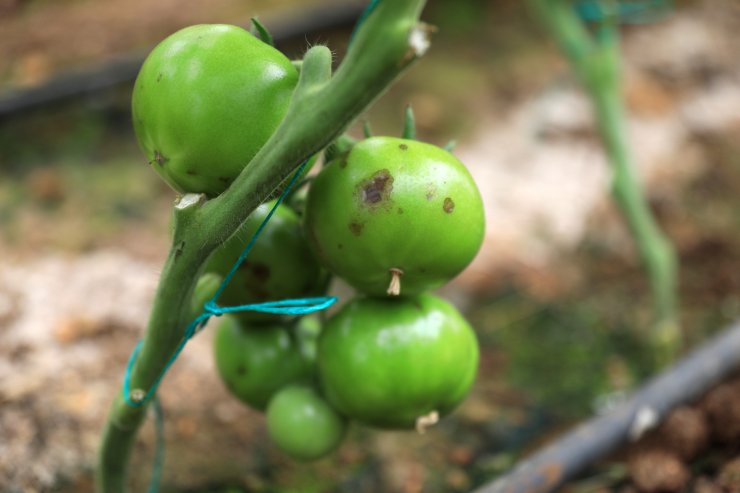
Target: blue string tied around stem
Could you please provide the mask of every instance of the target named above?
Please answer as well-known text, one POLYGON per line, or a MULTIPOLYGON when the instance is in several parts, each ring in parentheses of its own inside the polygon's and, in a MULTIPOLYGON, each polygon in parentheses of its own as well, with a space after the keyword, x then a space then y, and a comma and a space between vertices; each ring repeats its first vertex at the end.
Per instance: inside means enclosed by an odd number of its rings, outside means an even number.
POLYGON ((180 342, 153 385, 146 391, 139 389, 131 389, 131 376, 134 365, 143 344, 143 340, 138 342, 129 359, 124 377, 123 390, 123 398, 127 405, 135 408, 143 406, 153 397, 164 376, 183 350, 188 341, 205 327, 211 317, 235 312, 250 311, 288 315, 303 315, 326 309, 337 301, 337 297, 318 297, 291 299, 224 307, 218 305, 217 300, 247 256, 276 210, 281 204, 290 191, 308 163, 308 159, 300 165, 268 214, 250 239, 237 260, 222 281, 213 297, 204 304, 203 312, 199 315, 188 325, 180 342))

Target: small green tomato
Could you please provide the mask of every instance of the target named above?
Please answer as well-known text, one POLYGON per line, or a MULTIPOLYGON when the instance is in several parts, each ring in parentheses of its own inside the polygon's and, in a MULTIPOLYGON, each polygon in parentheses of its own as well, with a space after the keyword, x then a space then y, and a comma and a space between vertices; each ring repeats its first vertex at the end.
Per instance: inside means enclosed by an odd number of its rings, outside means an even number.
POLYGON ((340 415, 311 387, 294 385, 286 387, 277 393, 270 402, 266 412, 268 432, 277 446, 288 455, 297 460, 308 461, 319 459, 336 449, 344 437, 347 426, 346 420, 340 415))
POLYGON ((306 206, 305 220, 309 241, 320 260, 330 271, 343 278, 360 291, 373 296, 396 295, 412 295, 440 286, 459 273, 472 261, 481 245, 484 233, 484 216, 481 196, 470 174, 461 162, 446 150, 418 141, 387 137, 372 137, 357 143, 347 155, 329 163, 313 181, 306 206))
POLYGON ((234 317, 223 315, 217 327, 214 342, 214 352, 216 365, 220 376, 228 389, 239 399, 246 404, 258 410, 264 410, 273 394, 286 385, 302 381, 310 381, 313 374, 312 362, 302 353, 300 346, 288 330, 279 325, 263 327, 252 327, 245 329, 234 317))

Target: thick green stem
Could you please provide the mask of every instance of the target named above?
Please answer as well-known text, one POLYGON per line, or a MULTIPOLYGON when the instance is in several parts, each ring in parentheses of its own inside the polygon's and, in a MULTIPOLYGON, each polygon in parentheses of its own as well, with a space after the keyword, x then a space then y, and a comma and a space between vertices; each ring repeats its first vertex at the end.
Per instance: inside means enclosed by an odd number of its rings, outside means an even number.
POLYGON ((634 174, 634 164, 627 140, 625 123, 623 99, 620 85, 620 60, 616 18, 606 19, 599 25, 593 37, 577 16, 569 0, 530 0, 530 5, 550 31, 568 58, 591 98, 601 137, 613 172, 612 195, 624 218, 633 238, 650 282, 655 321, 653 329, 650 333, 650 342, 654 352, 656 366, 661 367, 671 362, 681 348, 682 340, 678 321, 677 280, 677 259, 671 243, 657 225, 641 187, 634 174))
MULTIPOLYGON (((238 229, 250 213, 304 161, 337 138, 408 66, 425 52, 428 46, 428 31, 418 20, 425 0, 385 0, 379 4, 355 34, 349 52, 335 74, 331 78, 331 54, 327 48, 319 46, 308 51, 301 66, 300 81, 285 119, 275 133, 225 193, 208 202, 196 201, 176 208, 176 221, 173 245, 162 272, 142 347, 131 374, 131 389, 149 390, 157 381, 182 339, 191 314, 190 299, 200 271, 208 256, 238 229)), ((126 469, 136 434, 144 418, 147 406, 133 407, 127 405, 120 393, 111 408, 101 444, 97 476, 98 492, 117 493, 126 491, 126 469)))
POLYGON ((602 90, 591 92, 595 112, 604 144, 613 170, 612 195, 626 221, 649 279, 656 322, 651 334, 656 366, 661 367, 671 363, 681 348, 682 340, 677 315, 677 260, 672 244, 661 231, 655 221, 641 187, 634 174, 634 169, 623 127, 623 104, 618 90, 602 90))

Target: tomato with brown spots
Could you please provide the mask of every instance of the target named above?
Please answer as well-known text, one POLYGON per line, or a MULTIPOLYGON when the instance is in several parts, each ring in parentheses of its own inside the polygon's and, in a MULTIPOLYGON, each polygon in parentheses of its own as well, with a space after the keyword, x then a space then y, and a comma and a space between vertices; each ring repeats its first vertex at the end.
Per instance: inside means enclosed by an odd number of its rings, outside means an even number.
POLYGON ((373 137, 357 143, 349 153, 328 164, 312 183, 306 206, 305 220, 309 241, 320 260, 328 269, 364 293, 376 296, 391 294, 411 295, 440 286, 461 272, 474 258, 482 243, 484 232, 484 217, 482 199, 473 178, 463 164, 448 151, 432 145, 412 140, 387 137, 373 137))
MULTIPOLYGON (((222 293, 218 301, 221 306, 230 306, 313 296, 323 294, 328 280, 327 272, 322 269, 309 248, 299 216, 290 207, 280 204, 248 254, 222 293)), ((276 202, 271 201, 258 207, 248 218, 235 235, 214 252, 206 264, 205 271, 225 276, 239 257, 244 248, 276 202)), ((235 313, 236 317, 245 322, 264 321, 281 319, 280 315, 248 311, 235 313)))

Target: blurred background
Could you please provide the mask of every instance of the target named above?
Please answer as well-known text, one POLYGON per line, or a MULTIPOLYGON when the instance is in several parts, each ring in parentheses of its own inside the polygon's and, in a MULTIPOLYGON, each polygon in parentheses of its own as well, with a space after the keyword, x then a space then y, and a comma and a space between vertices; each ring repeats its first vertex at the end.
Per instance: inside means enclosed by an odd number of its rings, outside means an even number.
MULTIPOLYGON (((439 28, 430 51, 364 116, 378 135, 400 135, 404 105, 414 106, 420 139, 440 145, 456 139, 455 154, 471 169, 485 199, 487 238, 475 263, 441 292, 465 312, 477 331, 482 350, 479 378, 472 393, 456 413, 427 434, 378 432, 354 426, 345 445, 334 456, 310 465, 294 464, 269 443, 262 415, 242 407, 217 380, 207 331, 190 343, 159 392, 166 412, 167 455, 162 492, 465 492, 508 469, 523 454, 582 419, 608 407, 649 375, 640 336, 650 325, 650 293, 629 236, 608 195, 611 176, 592 121, 589 104, 568 65, 518 0, 431 1, 422 18, 439 28)), ((158 40, 189 24, 221 22, 246 26, 256 14, 278 39, 278 47, 295 59, 311 44, 327 43, 341 60, 354 20, 365 4, 354 0, 158 0, 0 0, 0 491, 90 492, 100 430, 133 346, 142 333, 168 243, 168 220, 175 195, 149 168, 134 139, 130 116, 130 96, 138 64, 158 40)), ((652 208, 681 256, 681 321, 689 348, 740 316, 740 4, 732 0, 678 1, 674 13, 657 22, 623 27, 624 89, 629 116, 630 141, 652 208)), ((153 429, 149 422, 141 432, 132 463, 133 491, 144 491, 153 458, 153 429)), ((616 465, 597 478, 597 489, 622 484, 627 474, 616 465)))

